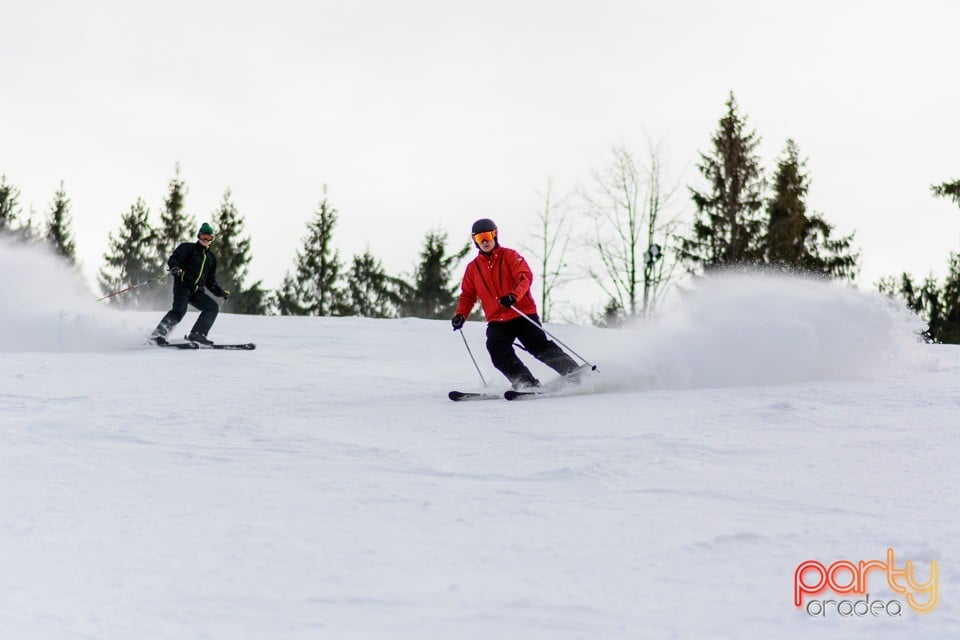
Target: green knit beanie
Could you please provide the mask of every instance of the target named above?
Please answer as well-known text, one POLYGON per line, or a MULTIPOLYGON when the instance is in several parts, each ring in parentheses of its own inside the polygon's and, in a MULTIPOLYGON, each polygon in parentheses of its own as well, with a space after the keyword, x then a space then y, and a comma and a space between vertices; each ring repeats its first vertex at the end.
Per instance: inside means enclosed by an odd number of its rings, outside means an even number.
POLYGON ((198 233, 198 237, 201 235, 214 235, 214 231, 212 226, 209 223, 205 222, 200 226, 198 233))

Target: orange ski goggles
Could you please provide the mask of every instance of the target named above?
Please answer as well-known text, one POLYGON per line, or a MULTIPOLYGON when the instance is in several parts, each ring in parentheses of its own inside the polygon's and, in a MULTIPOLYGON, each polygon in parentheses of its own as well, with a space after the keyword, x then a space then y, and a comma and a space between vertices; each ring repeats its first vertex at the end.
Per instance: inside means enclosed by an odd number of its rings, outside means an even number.
POLYGON ((477 233, 472 236, 475 242, 479 244, 485 241, 494 241, 497 236, 497 232, 495 231, 485 231, 477 233))

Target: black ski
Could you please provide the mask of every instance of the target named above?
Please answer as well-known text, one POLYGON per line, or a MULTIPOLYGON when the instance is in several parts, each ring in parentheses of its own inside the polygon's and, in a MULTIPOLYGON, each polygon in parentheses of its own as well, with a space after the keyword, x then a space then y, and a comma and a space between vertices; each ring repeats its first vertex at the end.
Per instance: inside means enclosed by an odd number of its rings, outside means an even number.
POLYGON ((195 343, 199 349, 205 349, 234 350, 254 350, 256 347, 255 343, 225 344, 216 343, 208 345, 201 343, 195 343))
POLYGON ((574 394, 578 392, 568 393, 563 393, 563 389, 555 390, 526 390, 522 391, 510 390, 504 391, 503 398, 509 401, 520 400, 528 400, 541 398, 560 397, 574 394))
POLYGON ((159 343, 150 343, 159 347, 163 347, 179 349, 190 350, 195 350, 199 348, 198 344, 191 342, 165 342, 159 343))
POLYGON ((183 338, 195 344, 202 349, 236 350, 254 350, 257 346, 253 343, 224 344, 209 342, 210 343, 195 341, 191 341, 189 334, 183 338))
POLYGON ((466 392, 453 390, 448 393, 449 399, 453 401, 468 401, 487 400, 500 399, 501 396, 497 394, 478 392, 466 392))

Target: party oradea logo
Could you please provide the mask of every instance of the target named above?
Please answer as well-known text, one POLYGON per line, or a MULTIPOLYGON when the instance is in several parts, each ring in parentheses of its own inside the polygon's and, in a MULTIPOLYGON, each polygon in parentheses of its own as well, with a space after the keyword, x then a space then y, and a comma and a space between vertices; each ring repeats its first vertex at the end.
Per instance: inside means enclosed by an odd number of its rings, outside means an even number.
POLYGON ((938 600, 938 566, 936 561, 929 561, 925 582, 918 579, 914 561, 907 560, 898 568, 894 550, 888 547, 885 560, 862 560, 858 561, 838 560, 828 565, 815 560, 806 560, 797 566, 794 577, 794 605, 813 617, 879 617, 883 616, 898 617, 911 610, 920 614, 930 613, 936 607, 938 600), (891 592, 885 594, 884 582, 891 592), (870 587, 876 591, 871 596, 870 587), (831 592, 839 597, 831 598, 831 592))

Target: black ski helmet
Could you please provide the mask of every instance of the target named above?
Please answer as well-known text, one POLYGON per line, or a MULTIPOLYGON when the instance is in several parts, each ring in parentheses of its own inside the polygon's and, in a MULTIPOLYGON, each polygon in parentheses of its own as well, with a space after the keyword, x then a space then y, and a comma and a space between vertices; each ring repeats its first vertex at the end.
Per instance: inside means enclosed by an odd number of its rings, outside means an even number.
POLYGON ((473 223, 471 233, 473 235, 486 231, 497 231, 497 224, 492 219, 483 218, 484 219, 479 219, 473 223))

